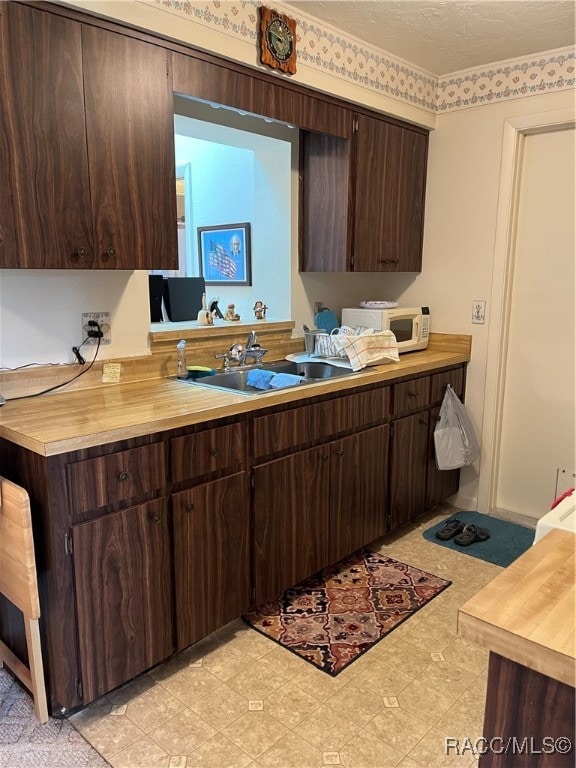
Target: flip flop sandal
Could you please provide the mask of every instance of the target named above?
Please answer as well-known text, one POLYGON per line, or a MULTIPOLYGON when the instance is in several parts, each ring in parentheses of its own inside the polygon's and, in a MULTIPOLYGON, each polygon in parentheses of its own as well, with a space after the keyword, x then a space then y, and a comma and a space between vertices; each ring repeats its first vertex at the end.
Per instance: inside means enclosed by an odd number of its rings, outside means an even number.
POLYGON ((435 533, 435 537, 444 541, 448 540, 452 538, 463 531, 465 527, 463 523, 456 519, 451 519, 446 521, 443 527, 435 533))
POLYGON ((454 541, 457 544, 461 546, 467 546, 476 542, 482 542, 488 540, 491 536, 491 532, 486 528, 480 527, 473 524, 469 524, 464 527, 462 532, 455 536, 454 541))

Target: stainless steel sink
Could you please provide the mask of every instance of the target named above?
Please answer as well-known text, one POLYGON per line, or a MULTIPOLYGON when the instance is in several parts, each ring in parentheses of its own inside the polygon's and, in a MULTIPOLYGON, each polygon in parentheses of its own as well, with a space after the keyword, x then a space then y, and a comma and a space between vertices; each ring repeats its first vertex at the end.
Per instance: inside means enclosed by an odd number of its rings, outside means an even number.
MULTIPOLYGON (((337 367, 324 362, 301 362, 281 361, 262 365, 262 370, 278 373, 287 373, 302 376, 306 380, 300 384, 294 386, 299 387, 322 380, 338 378, 354 375, 354 372, 349 369, 337 367)), ((249 372, 254 370, 254 366, 236 368, 200 378, 195 380, 181 380, 185 383, 208 388, 225 390, 248 395, 257 395, 272 391, 279 391, 293 386, 262 390, 248 385, 247 380, 249 372)))

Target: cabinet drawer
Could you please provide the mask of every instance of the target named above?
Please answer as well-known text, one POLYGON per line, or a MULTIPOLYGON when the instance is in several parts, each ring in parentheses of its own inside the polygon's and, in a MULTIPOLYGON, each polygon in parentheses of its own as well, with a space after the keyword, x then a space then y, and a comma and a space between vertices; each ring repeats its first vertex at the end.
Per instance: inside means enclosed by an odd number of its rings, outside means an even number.
POLYGON ((72 463, 67 466, 67 476, 72 515, 137 497, 149 492, 162 488, 166 485, 165 452, 163 442, 145 446, 72 463))
POLYGON ((395 417, 401 416, 427 407, 429 404, 430 382, 430 377, 426 376, 393 385, 393 413, 395 417))
POLYGON ((296 448, 323 439, 328 439, 337 434, 354 429, 359 429, 387 421, 390 411, 390 387, 381 388, 349 395, 260 417, 254 418, 254 457, 258 458, 291 448, 296 448))
POLYGON ((456 394, 461 398, 463 394, 463 389, 464 375, 463 368, 459 368, 453 370, 447 371, 432 375, 431 380, 431 394, 430 401, 432 405, 436 405, 442 402, 447 385, 451 384, 456 394))
POLYGON ((171 477, 173 482, 178 482, 202 476, 212 472, 225 470, 236 471, 243 468, 245 437, 245 429, 243 424, 237 423, 171 439, 171 477))

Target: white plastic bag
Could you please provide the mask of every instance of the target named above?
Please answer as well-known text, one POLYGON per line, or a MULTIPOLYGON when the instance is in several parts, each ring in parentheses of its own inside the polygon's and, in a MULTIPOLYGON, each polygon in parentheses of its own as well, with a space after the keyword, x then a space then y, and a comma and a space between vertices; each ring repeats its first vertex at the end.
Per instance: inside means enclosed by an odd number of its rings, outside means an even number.
POLYGON ((438 421, 435 427, 434 438, 437 467, 442 470, 449 470, 472 464, 480 456, 480 450, 471 421, 464 406, 454 391, 450 383, 446 390, 442 404, 438 421))

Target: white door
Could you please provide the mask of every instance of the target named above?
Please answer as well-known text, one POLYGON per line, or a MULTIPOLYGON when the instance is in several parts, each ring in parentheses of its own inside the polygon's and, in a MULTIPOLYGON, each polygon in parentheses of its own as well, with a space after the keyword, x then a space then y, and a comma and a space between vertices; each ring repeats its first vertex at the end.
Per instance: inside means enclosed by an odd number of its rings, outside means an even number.
POLYGON ((525 136, 524 143, 510 312, 510 320, 506 363, 499 465, 495 504, 499 511, 510 512, 538 519, 549 509, 554 497, 557 469, 573 470, 576 465, 575 450, 575 199, 574 191, 575 130, 568 129, 525 136))

